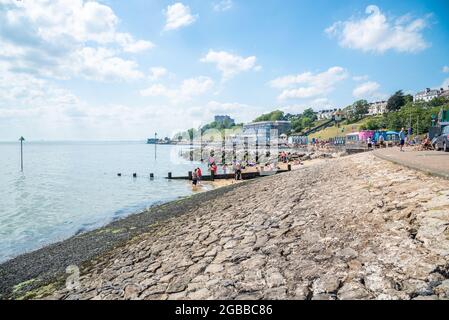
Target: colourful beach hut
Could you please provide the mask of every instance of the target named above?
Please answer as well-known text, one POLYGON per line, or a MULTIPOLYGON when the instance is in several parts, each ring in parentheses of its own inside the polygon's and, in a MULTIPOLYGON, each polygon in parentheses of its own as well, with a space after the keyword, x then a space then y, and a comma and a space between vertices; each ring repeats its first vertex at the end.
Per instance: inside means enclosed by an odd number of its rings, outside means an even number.
POLYGON ((363 142, 367 142, 368 138, 373 139, 375 131, 371 130, 364 130, 359 132, 359 140, 363 142))
POLYGON ((353 132, 355 133, 350 133, 346 135, 345 139, 346 141, 346 145, 353 145, 358 144, 360 140, 359 137, 359 132, 353 132))
POLYGON ((385 140, 388 141, 398 142, 400 140, 399 137, 399 133, 394 131, 387 131, 386 134, 385 140))

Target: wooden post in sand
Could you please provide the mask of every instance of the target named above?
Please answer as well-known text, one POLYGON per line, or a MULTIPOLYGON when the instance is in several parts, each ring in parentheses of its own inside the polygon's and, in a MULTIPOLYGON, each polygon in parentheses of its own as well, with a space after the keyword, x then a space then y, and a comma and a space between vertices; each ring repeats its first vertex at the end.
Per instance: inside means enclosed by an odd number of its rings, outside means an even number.
POLYGON ((291 164, 288 164, 288 171, 291 171, 291 164))
POLYGON ((168 174, 168 179, 172 179, 172 174, 170 171, 168 174))
POLYGON ((189 171, 188 173, 188 177, 191 182, 192 179, 192 171, 189 171))

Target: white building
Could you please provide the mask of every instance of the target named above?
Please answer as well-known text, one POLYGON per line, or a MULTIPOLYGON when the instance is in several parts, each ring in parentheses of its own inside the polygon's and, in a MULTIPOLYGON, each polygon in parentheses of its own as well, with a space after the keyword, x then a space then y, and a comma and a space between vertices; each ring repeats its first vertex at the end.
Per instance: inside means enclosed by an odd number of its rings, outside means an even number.
POLYGON ((317 116, 318 120, 323 120, 328 119, 330 120, 338 110, 336 109, 330 109, 326 110, 322 110, 317 113, 317 116))
POLYGON ((414 96, 414 102, 418 102, 420 101, 424 102, 428 102, 435 98, 437 98, 441 96, 442 95, 446 95, 446 91, 448 91, 449 89, 448 87, 448 90, 444 90, 443 88, 438 89, 434 89, 426 88, 426 90, 419 92, 414 96))
POLYGON ((383 114, 387 112, 387 101, 378 101, 370 103, 369 102, 368 114, 371 115, 379 115, 383 114))
POLYGON ((449 98, 449 87, 448 85, 448 89, 443 91, 440 96, 443 97, 449 98))

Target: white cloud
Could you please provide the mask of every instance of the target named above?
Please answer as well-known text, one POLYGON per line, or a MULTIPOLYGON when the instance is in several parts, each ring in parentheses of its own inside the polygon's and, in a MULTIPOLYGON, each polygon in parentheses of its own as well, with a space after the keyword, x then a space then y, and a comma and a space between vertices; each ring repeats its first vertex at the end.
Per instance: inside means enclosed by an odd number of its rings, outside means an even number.
POLYGON ((190 7, 179 2, 168 6, 165 12, 166 20, 165 30, 174 30, 191 25, 193 23, 198 19, 198 15, 192 15, 191 12, 190 7))
POLYGON ((240 73, 252 70, 259 71, 262 67, 256 65, 257 58, 254 56, 250 56, 245 58, 240 56, 234 55, 230 53, 223 51, 219 51, 209 50, 206 56, 205 56, 199 61, 206 63, 211 63, 216 64, 216 68, 221 72, 224 80, 227 80, 231 78, 240 73))
POLYGON ((137 70, 137 65, 134 61, 124 59, 119 56, 122 52, 136 53, 150 48, 154 45, 150 41, 136 40, 131 34, 118 31, 119 20, 110 7, 95 1, 77 0, 47 0, 25 1, 2 0, 2 7, 0 11, 0 60, 7 61, 10 70, 37 74, 42 76, 68 79, 75 76, 79 76, 90 79, 99 79, 104 80, 109 78, 120 79, 134 79, 139 78, 143 75, 137 70), (107 60, 102 62, 101 57, 107 60))
POLYGON ((0 112, 4 115, 5 113, 10 114, 19 111, 25 113, 31 108, 39 109, 45 107, 57 107, 74 105, 80 102, 78 98, 69 91, 57 86, 46 80, 38 78, 32 75, 24 73, 14 73, 9 71, 4 63, 0 63, 0 112))
POLYGON ((228 115, 232 117, 238 123, 250 122, 265 111, 267 111, 255 106, 237 102, 220 102, 212 100, 205 105, 201 106, 194 106, 190 107, 186 110, 191 117, 196 119, 200 119, 203 123, 209 122, 213 119, 214 115, 222 114, 223 115, 228 115))
POLYGON ((108 49, 102 48, 95 49, 86 47, 76 52, 71 63, 75 63, 74 73, 76 73, 88 79, 108 81, 118 79, 139 79, 144 77, 144 74, 137 69, 137 63, 130 60, 125 60, 117 57, 113 51, 108 49))
POLYGON ((427 21, 422 18, 412 20, 409 14, 396 19, 389 18, 384 14, 380 10, 377 6, 371 5, 366 8, 367 17, 358 19, 350 19, 346 21, 338 21, 325 30, 327 34, 338 39, 340 46, 353 49, 358 49, 367 52, 372 52, 383 53, 388 50, 395 50, 399 52, 417 52, 425 49, 431 45, 426 42, 422 33, 423 29, 427 27, 427 21))
POLYGON ((94 1, 76 0, 45 0, 27 1, 3 0, 3 3, 7 5, 8 10, 4 12, 4 17, 7 28, 22 27, 26 25, 29 30, 28 36, 34 35, 44 41, 53 43, 78 42, 84 42, 91 41, 103 44, 117 44, 123 47, 125 51, 133 52, 153 47, 151 42, 142 40, 136 41, 131 34, 118 32, 117 28, 119 20, 111 8, 106 5, 94 1))
POLYGON ((34 139, 39 135, 43 136, 45 131, 47 136, 62 138, 63 127, 67 124, 66 119, 76 114, 68 112, 78 106, 82 103, 76 96, 69 91, 47 80, 37 78, 33 75, 24 73, 14 73, 9 71, 5 63, 0 63, 0 137, 7 140, 16 139, 19 134, 29 138, 34 139))
POLYGON ((445 79, 440 87, 446 89, 448 89, 449 85, 449 78, 448 78, 446 79, 445 79))
POLYGON ((316 99, 310 100, 300 104, 296 104, 283 106, 280 109, 286 113, 297 114, 303 113, 306 109, 312 108, 313 110, 317 111, 325 109, 335 108, 333 102, 327 98, 318 98, 316 99))
POLYGON ((167 75, 168 74, 168 70, 166 68, 162 67, 153 67, 151 68, 150 69, 150 74, 149 78, 151 81, 155 81, 167 75))
POLYGON ((442 68, 442 72, 445 73, 449 73, 449 66, 445 66, 442 68))
POLYGON ((169 99, 172 103, 176 104, 184 102, 191 100, 195 96, 199 96, 209 91, 213 86, 214 82, 211 78, 203 76, 199 76, 199 77, 187 79, 183 81, 179 87, 175 88, 169 88, 162 84, 153 84, 148 88, 140 91, 140 94, 145 97, 164 97, 169 99))
POLYGON ((210 101, 207 105, 207 109, 211 111, 215 114, 226 114, 234 112, 237 112, 247 108, 251 108, 248 105, 240 103, 225 103, 214 101, 210 101))
POLYGON ((357 98, 366 98, 370 97, 377 92, 380 87, 380 86, 377 82, 369 81, 371 82, 366 82, 359 85, 353 90, 353 96, 357 98))
POLYGON ((313 97, 318 96, 324 93, 319 87, 301 87, 296 89, 284 90, 279 97, 279 100, 298 99, 309 98, 313 97))
POLYGON ((0 134, 1 140, 16 140, 21 134, 29 140, 56 140, 79 139, 83 140, 136 139, 142 140, 149 135, 148 128, 155 127, 162 131, 169 132, 176 126, 189 127, 193 120, 187 117, 183 118, 183 122, 174 124, 171 120, 183 111, 185 105, 169 108, 165 105, 140 105, 136 106, 131 103, 125 106, 112 104, 98 105, 82 101, 71 92, 49 80, 40 79, 30 74, 22 73, 13 73, 8 71, 4 63, 0 63, 0 134))
POLYGON ((165 85, 159 84, 154 84, 149 87, 149 88, 141 90, 140 94, 145 97, 153 97, 162 96, 167 97, 173 100, 176 96, 177 91, 168 89, 165 85))
POLYGON ((369 76, 365 75, 361 76, 353 76, 352 80, 353 78, 353 80, 358 82, 361 81, 367 81, 369 78, 369 76))
POLYGON ((332 105, 333 103, 330 99, 326 98, 318 98, 309 102, 309 106, 313 108, 316 107, 322 108, 323 107, 332 105))
POLYGON ((228 10, 232 8, 233 6, 233 1, 231 0, 221 0, 221 1, 214 3, 213 6, 214 11, 223 12, 228 10))
POLYGON ((130 34, 119 33, 116 37, 118 43, 122 46, 124 51, 130 53, 139 53, 145 51, 154 47, 152 43, 148 41, 140 40, 136 41, 130 34))
POLYGON ((281 100, 296 99, 321 98, 335 89, 335 85, 348 77, 348 72, 342 67, 335 66, 330 68, 326 72, 318 73, 307 72, 296 75, 289 75, 275 79, 269 82, 271 87, 283 90, 277 99, 281 100))
POLYGON ((200 77, 188 79, 184 80, 181 86, 181 93, 186 96, 195 96, 200 95, 208 91, 213 87, 214 83, 214 82, 211 78, 203 76, 200 76, 200 77))

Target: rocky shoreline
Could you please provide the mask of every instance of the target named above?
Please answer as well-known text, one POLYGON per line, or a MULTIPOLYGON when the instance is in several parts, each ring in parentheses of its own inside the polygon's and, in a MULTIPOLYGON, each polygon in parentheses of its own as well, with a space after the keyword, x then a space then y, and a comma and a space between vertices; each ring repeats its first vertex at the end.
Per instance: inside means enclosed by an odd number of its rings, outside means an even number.
MULTIPOLYGON (((423 174, 377 158, 371 152, 336 159, 327 159, 295 171, 225 187, 168 205, 160 211, 173 217, 155 224, 144 214, 142 220, 138 221, 139 231, 125 236, 114 246, 110 246, 88 262, 80 265, 79 286, 74 289, 58 288, 58 282, 25 297, 55 299, 334 299, 449 299, 449 181, 423 174)), ((30 257, 24 260, 38 265, 39 261, 30 257)), ((4 280, 4 265, 0 269, 0 277, 4 280)), ((18 269, 20 260, 10 266, 18 269)))
MULTIPOLYGON (((144 233, 162 221, 179 216, 190 210, 194 209, 202 203, 221 196, 228 191, 236 187, 237 184, 214 189, 164 204, 153 207, 145 211, 114 222, 103 227, 70 238, 64 241, 50 245, 38 250, 21 255, 13 259, 0 264, 0 299, 11 298, 31 298, 37 295, 38 297, 44 293, 39 289, 48 286, 52 289, 56 286, 63 284, 67 275, 66 268, 71 265, 76 265, 81 267, 96 258, 117 247, 121 246, 138 235, 144 233)), ((241 183, 252 183, 249 181, 241 183)))

